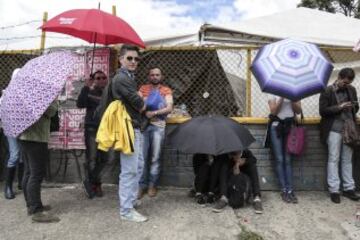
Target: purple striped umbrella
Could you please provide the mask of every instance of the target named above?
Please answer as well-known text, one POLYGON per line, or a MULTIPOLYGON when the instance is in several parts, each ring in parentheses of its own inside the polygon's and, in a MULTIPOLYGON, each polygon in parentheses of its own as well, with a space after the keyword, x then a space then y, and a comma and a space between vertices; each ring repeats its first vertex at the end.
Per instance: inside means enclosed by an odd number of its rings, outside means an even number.
POLYGON ((60 51, 40 56, 29 61, 24 65, 10 82, 4 94, 0 110, 1 118, 5 135, 13 137, 16 137, 37 121, 56 98, 63 88, 66 80, 74 70, 75 60, 75 55, 68 51, 60 51))
POLYGON ((263 92, 265 92, 284 97, 293 101, 296 101, 306 97, 320 92, 326 87, 332 71, 333 67, 317 46, 313 44, 291 39, 287 39, 263 46, 259 51, 256 56, 251 67, 252 72, 256 78, 263 92))

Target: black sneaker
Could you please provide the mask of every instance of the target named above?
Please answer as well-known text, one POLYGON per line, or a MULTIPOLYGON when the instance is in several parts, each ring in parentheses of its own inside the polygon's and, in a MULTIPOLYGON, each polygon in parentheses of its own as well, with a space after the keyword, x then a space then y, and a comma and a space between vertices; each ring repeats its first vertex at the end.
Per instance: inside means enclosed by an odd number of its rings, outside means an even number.
POLYGON ((228 204, 226 200, 224 198, 220 198, 215 204, 212 210, 214 212, 218 213, 222 212, 227 205, 228 204))
POLYGON ((33 222, 46 223, 51 223, 58 222, 61 220, 58 217, 52 214, 41 212, 37 212, 32 215, 32 220, 33 222))
POLYGON ((90 199, 92 199, 95 195, 94 191, 93 190, 93 185, 88 181, 90 180, 85 179, 83 182, 83 186, 86 196, 90 199))
POLYGON ((360 196, 357 195, 354 190, 349 190, 347 191, 343 191, 343 196, 349 198, 349 199, 354 201, 358 201, 360 200, 360 196))
POLYGON ((295 191, 291 191, 287 193, 289 200, 289 202, 296 204, 298 203, 298 200, 294 192, 295 191))
POLYGON ((341 202, 340 198, 340 194, 338 193, 330 193, 330 197, 332 202, 338 204, 341 202))
POLYGON ((263 209, 261 199, 259 197, 255 197, 253 201, 253 206, 256 214, 261 214, 263 213, 263 209))
POLYGON ((191 188, 188 193, 188 197, 193 198, 196 196, 196 192, 194 188, 191 188))
MULTIPOLYGON (((36 209, 36 212, 47 212, 51 210, 53 208, 49 205, 44 205, 40 208, 36 209)), ((35 214, 36 213, 30 210, 32 209, 28 208, 27 208, 27 212, 28 216, 35 214)))
POLYGON ((206 195, 204 195, 200 193, 196 193, 195 198, 196 202, 201 206, 205 206, 207 202, 207 198, 206 195))
POLYGON ((210 192, 209 192, 207 196, 207 203, 211 204, 214 203, 216 198, 214 193, 210 192))
POLYGON ((281 197, 284 202, 288 203, 292 202, 291 201, 289 197, 289 195, 286 191, 282 191, 284 192, 281 192, 281 197))

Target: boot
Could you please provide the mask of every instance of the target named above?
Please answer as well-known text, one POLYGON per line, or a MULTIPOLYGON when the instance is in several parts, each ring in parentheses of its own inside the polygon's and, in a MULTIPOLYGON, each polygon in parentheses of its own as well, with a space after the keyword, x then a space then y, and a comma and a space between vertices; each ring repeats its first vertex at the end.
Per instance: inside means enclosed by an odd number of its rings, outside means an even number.
POLYGON ((15 195, 12 188, 14 178, 16 169, 15 167, 9 167, 11 168, 7 168, 7 173, 5 187, 4 191, 6 200, 7 199, 14 199, 15 197, 15 195))
POLYGON ((24 163, 18 163, 17 169, 18 173, 17 172, 18 180, 18 190, 22 190, 22 182, 24 170, 24 163))

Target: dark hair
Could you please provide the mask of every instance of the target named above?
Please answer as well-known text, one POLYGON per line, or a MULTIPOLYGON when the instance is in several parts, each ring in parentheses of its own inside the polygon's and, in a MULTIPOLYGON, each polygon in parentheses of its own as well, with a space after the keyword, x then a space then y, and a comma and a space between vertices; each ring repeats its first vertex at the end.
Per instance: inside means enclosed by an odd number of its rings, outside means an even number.
POLYGON ((106 77, 106 75, 103 71, 99 70, 95 71, 94 73, 90 74, 90 77, 93 81, 95 78, 96 74, 104 74, 106 77))
POLYGON ((158 66, 154 65, 151 65, 149 68, 148 74, 149 73, 150 73, 151 70, 157 69, 161 70, 160 71, 162 75, 163 73, 162 69, 158 66))
POLYGON ((343 70, 342 68, 338 74, 338 78, 341 79, 347 79, 353 81, 355 77, 355 73, 353 69, 351 68, 343 68, 343 70))
POLYGON ((136 51, 139 55, 139 48, 137 46, 124 44, 123 46, 122 44, 122 46, 119 53, 119 57, 120 57, 124 56, 127 52, 128 51, 136 51))

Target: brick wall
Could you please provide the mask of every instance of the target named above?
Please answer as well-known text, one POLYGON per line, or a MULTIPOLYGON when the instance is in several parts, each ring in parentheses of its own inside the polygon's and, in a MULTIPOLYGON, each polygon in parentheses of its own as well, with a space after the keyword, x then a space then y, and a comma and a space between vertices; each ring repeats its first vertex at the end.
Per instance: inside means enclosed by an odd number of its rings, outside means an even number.
MULTIPOLYGON (((293 164, 295 189, 300 190, 322 190, 326 189, 326 159, 327 157, 325 148, 320 144, 318 129, 317 125, 307 125, 306 150, 302 157, 294 159, 293 164)), ((190 154, 185 154, 181 153, 169 146, 168 141, 165 140, 162 156, 162 170, 160 182, 162 186, 170 186, 187 187, 191 186, 193 180, 192 157, 190 154)), ((263 190, 274 190, 278 189, 278 184, 273 165, 273 161, 269 149, 264 149, 262 145, 265 133, 265 125, 248 125, 248 127, 256 139, 256 142, 251 145, 251 149, 258 160, 258 167, 261 186, 263 190)), ((60 163, 60 156, 58 151, 52 151, 51 164, 52 180, 59 182, 80 182, 76 164, 73 154, 69 154, 68 166, 65 177, 63 177, 65 159, 63 159, 59 173, 55 176, 56 171, 60 163)), ((116 183, 118 178, 119 164, 118 159, 113 157, 109 162, 104 170, 103 182, 116 183)), ((84 154, 79 159, 80 168, 83 169, 84 154)), ((167 132, 176 126, 168 124, 167 132)))

